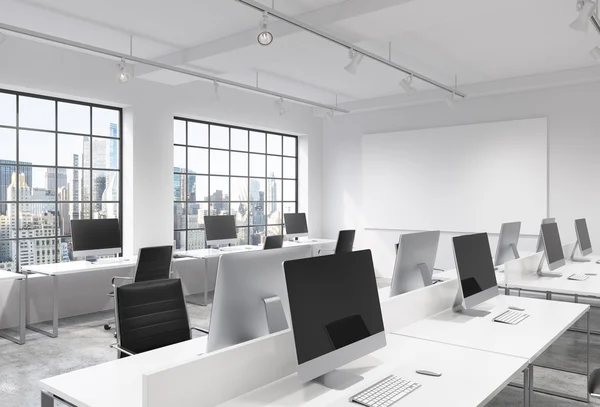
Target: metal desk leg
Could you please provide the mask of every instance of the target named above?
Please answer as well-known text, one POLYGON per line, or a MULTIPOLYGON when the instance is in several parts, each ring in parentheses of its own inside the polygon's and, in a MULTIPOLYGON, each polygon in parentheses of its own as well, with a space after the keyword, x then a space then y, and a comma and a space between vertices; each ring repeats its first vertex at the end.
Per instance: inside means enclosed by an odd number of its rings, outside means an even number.
POLYGON ((589 405, 590 399, 590 395, 587 389, 589 385, 590 369, 590 345, 591 331, 590 327, 591 307, 587 314, 587 347, 586 364, 587 368, 586 385, 586 389, 587 401, 589 405))
POLYGON ((505 294, 506 296, 510 296, 511 289, 510 291, 510 289, 507 285, 505 288, 505 294))
POLYGON ((524 404, 523 402, 524 407, 531 407, 531 401, 533 390, 533 365, 529 365, 523 372, 524 378, 523 392, 524 390, 524 404))
POLYGON ((196 305, 203 306, 207 306, 208 304, 208 258, 204 258, 204 278, 203 276, 204 284, 204 289, 203 294, 204 298, 204 302, 197 302, 186 298, 186 302, 196 305))
POLYGON ((550 291, 546 292, 546 299, 548 300, 552 300, 552 292, 548 292, 550 291))
POLYGON ((58 337, 58 275, 50 274, 46 276, 50 276, 53 280, 53 303, 52 324, 53 328, 51 333, 40 328, 35 327, 29 324, 29 297, 27 293, 27 309, 26 313, 27 323, 26 328, 38 333, 45 335, 49 337, 54 338, 58 337))
POLYGON ((41 393, 41 407, 54 407, 54 400, 53 396, 43 391, 41 393))
POLYGON ((19 283, 19 318, 18 316, 19 324, 19 338, 13 337, 6 333, 0 332, 0 337, 9 340, 15 344, 22 345, 26 343, 26 281, 26 277, 17 280, 19 283))

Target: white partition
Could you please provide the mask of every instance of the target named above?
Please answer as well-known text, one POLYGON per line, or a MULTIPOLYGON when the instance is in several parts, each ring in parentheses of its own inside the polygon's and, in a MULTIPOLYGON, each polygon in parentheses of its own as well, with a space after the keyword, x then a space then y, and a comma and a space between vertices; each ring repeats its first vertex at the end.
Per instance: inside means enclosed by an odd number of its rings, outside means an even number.
POLYGON ((521 281, 522 277, 531 277, 536 275, 537 269, 544 254, 541 251, 540 253, 536 253, 507 262, 504 266, 505 284, 510 287, 513 280, 521 281))
POLYGON ((564 245, 563 246, 563 252, 565 259, 569 260, 572 253, 577 243, 576 240, 575 242, 571 242, 564 245))
POLYGON ((143 375, 143 407, 164 407, 168 406, 187 407, 212 407, 294 373, 298 369, 292 332, 287 330, 278 333, 215 352, 206 354, 186 363, 178 364, 143 375))
POLYGON ((547 214, 547 118, 478 124, 366 135, 362 136, 362 183, 363 211, 366 229, 423 230, 440 230, 450 232, 498 231, 502 222, 522 220, 521 234, 537 235, 540 222, 547 214))
POLYGON ((453 280, 438 283, 430 286, 393 297, 382 300, 381 305, 385 328, 386 332, 393 332, 419 320, 426 318, 453 307, 458 291, 458 279, 454 278, 453 280))

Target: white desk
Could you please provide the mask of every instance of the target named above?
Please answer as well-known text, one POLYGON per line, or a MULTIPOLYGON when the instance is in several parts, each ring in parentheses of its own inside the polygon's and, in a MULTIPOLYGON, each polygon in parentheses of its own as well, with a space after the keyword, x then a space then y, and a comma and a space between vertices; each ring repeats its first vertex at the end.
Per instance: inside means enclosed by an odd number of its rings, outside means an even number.
MULTIPOLYGON (((115 262, 106 262, 101 260, 96 263, 92 263, 85 261, 80 261, 40 265, 32 265, 23 267, 25 274, 31 274, 48 277, 51 277, 53 281, 53 296, 52 333, 26 323, 27 328, 34 331, 53 338, 58 337, 58 321, 59 317, 58 296, 58 277, 66 275, 117 269, 131 269, 132 274, 136 263, 135 258, 128 258, 115 262)), ((27 285, 26 283, 26 319, 29 320, 29 301, 27 285)), ((33 276, 27 276, 26 281, 27 282, 33 276)))
MULTIPOLYGON (((501 354, 525 358, 531 363, 587 312, 588 317, 587 350, 587 376, 589 376, 589 345, 590 341, 589 328, 589 305, 547 301, 520 297, 498 296, 476 307, 477 309, 491 312, 487 316, 475 317, 447 310, 429 318, 425 319, 394 332, 395 334, 444 343, 501 354), (516 325, 511 325, 493 322, 495 317, 507 310, 509 306, 523 307, 530 316, 516 325)), ((530 366, 529 379, 533 384, 533 366, 530 366)))
POLYGON ((22 345, 26 343, 26 275, 2 270, 0 270, 0 282, 11 282, 17 280, 19 281, 19 337, 17 338, 13 337, 6 333, 0 332, 0 337, 7 339, 17 344, 22 345))
MULTIPOLYGON (((350 396, 393 373, 421 384, 420 388, 398 403, 397 407, 450 406, 473 407, 483 406, 488 402, 517 375, 525 369, 529 362, 525 359, 388 334, 388 346, 344 367, 364 376, 365 380, 343 391, 334 391, 314 383, 302 384, 294 374, 220 405, 219 407, 296 407, 353 406, 347 401, 350 396), (442 377, 434 378, 416 374, 414 369, 431 369, 443 371, 442 377)), ((40 381, 42 393, 42 407, 51 407, 55 396, 77 407, 142 407, 142 373, 154 369, 168 362, 185 361, 201 352, 206 343, 205 337, 168 347, 40 381)))
POLYGON ((42 394, 42 407, 54 407, 54 398, 57 397, 76 407, 142 407, 142 373, 156 369, 163 365, 180 362, 184 362, 204 352, 206 348, 207 336, 203 337, 122 359, 118 359, 115 351, 115 360, 110 362, 64 374, 40 381, 40 387, 42 394))

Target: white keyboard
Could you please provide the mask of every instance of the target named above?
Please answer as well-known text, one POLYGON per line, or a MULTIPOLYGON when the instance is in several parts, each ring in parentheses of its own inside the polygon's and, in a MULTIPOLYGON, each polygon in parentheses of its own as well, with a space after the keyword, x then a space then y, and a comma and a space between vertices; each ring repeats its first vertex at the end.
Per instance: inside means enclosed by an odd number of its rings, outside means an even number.
POLYGON ((569 280, 581 281, 584 281, 588 279, 589 277, 588 275, 584 274, 574 274, 568 277, 569 280))
POLYGON ((528 317, 530 315, 520 311, 508 310, 493 319, 496 322, 503 323, 512 325, 516 325, 528 317))
POLYGON ((388 407, 392 405, 421 386, 420 384, 410 381, 402 379, 394 375, 391 375, 350 398, 350 401, 366 407, 388 407))
POLYGON ((220 251, 229 252, 233 252, 245 250, 244 249, 243 247, 236 246, 232 246, 230 247, 224 247, 219 249, 220 251))

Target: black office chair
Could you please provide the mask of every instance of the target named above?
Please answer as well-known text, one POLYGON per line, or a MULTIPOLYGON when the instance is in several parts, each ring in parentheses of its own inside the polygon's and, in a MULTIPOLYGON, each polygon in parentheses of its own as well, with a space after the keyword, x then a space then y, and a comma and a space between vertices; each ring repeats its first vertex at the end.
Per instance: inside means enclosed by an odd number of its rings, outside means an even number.
POLYGON ((341 230, 338 235, 335 251, 324 249, 319 250, 319 254, 328 252, 332 252, 336 254, 352 252, 353 250, 353 245, 355 237, 355 230, 341 230))
POLYGON ((277 235, 275 236, 268 236, 265 241, 263 248, 263 250, 276 249, 282 248, 284 239, 283 235, 277 235))
MULTIPOLYGON (((136 282, 140 282, 164 279, 170 278, 172 264, 173 246, 157 246, 155 247, 145 247, 140 249, 138 254, 136 267, 134 277, 113 277, 112 284, 117 280, 126 280, 136 282)), ((113 321, 109 321, 104 326, 104 330, 110 330, 113 321)), ((114 298, 114 291, 107 294, 107 295, 114 298)))
POLYGON ((198 328, 190 328, 186 304, 180 279, 164 279, 130 284, 115 288, 117 343, 110 346, 118 350, 120 358, 130 356, 192 339, 191 331, 195 330, 205 333, 209 332, 198 328))

